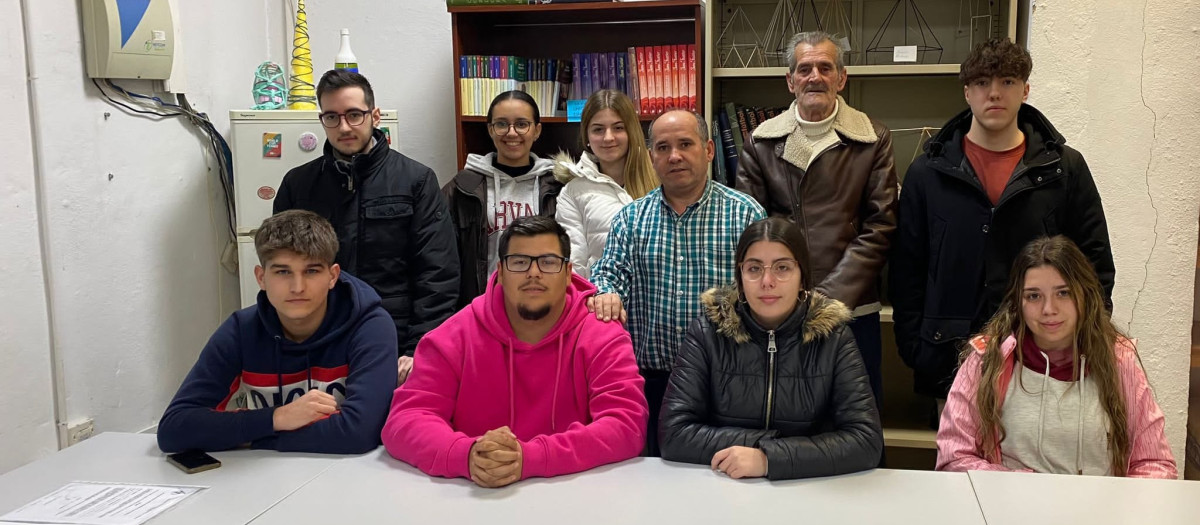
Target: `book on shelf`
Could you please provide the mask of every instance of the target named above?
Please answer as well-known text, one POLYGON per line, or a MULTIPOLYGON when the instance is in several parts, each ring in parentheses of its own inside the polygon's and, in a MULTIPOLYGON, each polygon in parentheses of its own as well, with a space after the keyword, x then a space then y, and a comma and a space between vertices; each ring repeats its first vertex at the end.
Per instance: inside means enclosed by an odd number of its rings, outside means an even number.
POLYGON ((639 77, 636 51, 634 47, 629 47, 626 53, 627 59, 627 81, 628 89, 626 92, 630 98, 634 106, 635 110, 639 115, 642 114, 640 96, 641 89, 639 83, 639 77))
POLYGON ((492 100, 501 93, 511 90, 521 90, 530 94, 538 105, 540 113, 546 116, 554 115, 558 111, 565 111, 565 99, 561 94, 571 85, 573 74, 571 64, 563 60, 506 56, 462 55, 459 62, 460 113, 465 116, 484 116, 492 100))
POLYGON ((715 119, 711 124, 711 135, 714 140, 714 144, 715 152, 711 168, 711 175, 714 180, 729 187, 726 175, 726 160, 723 148, 724 146, 719 135, 720 131, 718 123, 715 119))
POLYGON ((688 108, 687 99, 686 86, 687 74, 686 76, 687 67, 685 61, 685 56, 686 45, 681 44, 672 46, 672 67, 670 76, 673 78, 672 86, 673 90, 673 102, 675 107, 680 108, 688 108))
POLYGON ((687 106, 694 111, 698 110, 696 91, 697 66, 696 59, 696 48, 695 44, 688 44, 686 47, 686 65, 687 73, 686 90, 688 99, 687 106))
POLYGON ((722 108, 717 111, 716 123, 718 130, 714 137, 714 142, 719 142, 725 157, 721 159, 724 166, 724 170, 726 174, 726 180, 731 181, 735 178, 737 170, 738 161, 741 149, 735 142, 729 118, 726 109, 722 108))
POLYGON ((743 148, 745 136, 741 131, 742 127, 738 123, 738 114, 736 104, 730 102, 725 104, 725 113, 729 122, 727 128, 731 130, 733 140, 735 147, 735 151, 741 152, 743 148))
POLYGON ((653 46, 654 82, 654 87, 653 114, 658 114, 663 112, 665 108, 666 92, 664 57, 665 46, 653 46))
POLYGON ((459 58, 460 113, 465 116, 484 116, 493 97, 510 90, 523 90, 533 97, 543 115, 550 116, 565 112, 567 99, 586 99, 598 89, 613 89, 621 91, 630 96, 640 116, 657 115, 670 108, 696 109, 694 45, 633 47, 615 52, 575 53, 568 60, 549 58, 502 55, 464 55, 459 58))
POLYGON ((728 180, 732 183, 736 175, 738 158, 745 145, 750 142, 752 134, 755 128, 767 120, 785 112, 787 107, 776 107, 770 108, 745 106, 729 101, 717 110, 716 119, 717 131, 714 135, 714 141, 720 141, 721 147, 725 154, 725 167, 728 180))
POLYGON ((586 99, 594 92, 601 89, 613 89, 623 92, 631 98, 640 116, 656 115, 669 108, 697 109, 694 100, 695 87, 689 85, 689 77, 694 84, 694 61, 686 45, 630 47, 624 51, 574 54, 568 64, 580 64, 571 86, 571 99, 586 99))

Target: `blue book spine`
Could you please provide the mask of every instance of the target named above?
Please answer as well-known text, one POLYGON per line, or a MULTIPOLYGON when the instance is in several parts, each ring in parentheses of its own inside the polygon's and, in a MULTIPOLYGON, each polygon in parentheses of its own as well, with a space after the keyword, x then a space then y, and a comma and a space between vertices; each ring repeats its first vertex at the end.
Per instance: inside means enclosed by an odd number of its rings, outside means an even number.
POLYGON ((711 175, 715 181, 728 186, 725 171, 725 164, 726 160, 723 147, 723 140, 720 139, 720 131, 718 122, 713 122, 711 125, 712 136, 719 137, 714 141, 715 153, 711 168, 711 175))
POLYGON ((616 89, 628 95, 629 93, 627 64, 628 66, 627 55, 625 52, 619 52, 615 54, 616 62, 617 85, 616 89))
POLYGON ((720 139, 725 156, 726 179, 731 180, 736 176, 738 159, 740 153, 736 148, 732 132, 730 120, 726 111, 723 109, 718 111, 718 122, 720 130, 720 139))

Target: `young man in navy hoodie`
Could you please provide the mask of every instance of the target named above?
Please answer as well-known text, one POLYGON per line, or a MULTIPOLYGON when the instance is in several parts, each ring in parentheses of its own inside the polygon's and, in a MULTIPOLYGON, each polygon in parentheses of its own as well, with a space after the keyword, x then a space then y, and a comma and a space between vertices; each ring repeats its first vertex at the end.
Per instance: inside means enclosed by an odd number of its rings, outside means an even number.
POLYGON ((380 297, 369 285, 343 272, 333 261, 339 244, 328 221, 310 211, 287 210, 265 220, 255 236, 255 246, 261 265, 254 269, 260 289, 257 304, 232 314, 213 335, 163 415, 158 428, 158 444, 165 453, 194 449, 213 451, 245 446, 286 451, 350 454, 368 452, 379 445, 381 431, 397 381, 394 364, 397 335, 392 319, 382 307, 380 297))

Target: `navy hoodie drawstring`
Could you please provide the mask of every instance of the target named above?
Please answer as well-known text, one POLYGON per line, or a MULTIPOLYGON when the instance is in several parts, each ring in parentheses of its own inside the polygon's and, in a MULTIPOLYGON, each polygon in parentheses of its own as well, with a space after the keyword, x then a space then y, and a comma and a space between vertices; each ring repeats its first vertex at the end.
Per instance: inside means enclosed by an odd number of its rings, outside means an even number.
POLYGON ((305 351, 306 362, 307 380, 307 390, 313 390, 312 381, 312 374, 311 355, 309 351, 305 351))
POLYGON ((281 337, 276 334, 273 338, 275 342, 274 352, 275 362, 275 366, 277 377, 277 389, 279 396, 279 406, 286 404, 286 400, 284 399, 283 384, 281 358, 281 351, 280 347, 281 341, 281 337))

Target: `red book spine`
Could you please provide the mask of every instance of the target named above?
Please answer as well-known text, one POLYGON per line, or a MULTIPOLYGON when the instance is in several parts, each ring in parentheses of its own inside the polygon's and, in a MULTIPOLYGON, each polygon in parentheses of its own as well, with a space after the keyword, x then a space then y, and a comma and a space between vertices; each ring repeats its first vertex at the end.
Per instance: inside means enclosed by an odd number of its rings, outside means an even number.
POLYGON ((646 47, 636 47, 636 64, 638 71, 639 93, 639 102, 640 110, 642 115, 649 115, 653 113, 652 108, 651 68, 646 47))
POLYGON ((666 84, 664 81, 665 72, 664 63, 665 46, 654 46, 654 66, 655 70, 654 105, 654 114, 661 114, 665 109, 667 92, 665 92, 666 84))
POLYGON ((695 44, 689 44, 687 47, 687 62, 688 78, 687 85, 688 105, 694 111, 698 111, 697 98, 697 87, 696 83, 697 77, 696 48, 695 44))

